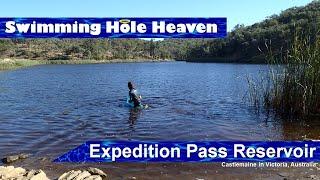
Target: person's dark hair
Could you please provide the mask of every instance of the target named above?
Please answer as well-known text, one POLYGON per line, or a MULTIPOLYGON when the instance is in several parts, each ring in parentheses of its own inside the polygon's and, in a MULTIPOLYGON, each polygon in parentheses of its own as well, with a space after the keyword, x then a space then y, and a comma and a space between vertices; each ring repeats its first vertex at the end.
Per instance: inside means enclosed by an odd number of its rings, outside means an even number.
POLYGON ((134 88, 133 85, 133 83, 132 82, 128 82, 128 87, 130 90, 134 88))

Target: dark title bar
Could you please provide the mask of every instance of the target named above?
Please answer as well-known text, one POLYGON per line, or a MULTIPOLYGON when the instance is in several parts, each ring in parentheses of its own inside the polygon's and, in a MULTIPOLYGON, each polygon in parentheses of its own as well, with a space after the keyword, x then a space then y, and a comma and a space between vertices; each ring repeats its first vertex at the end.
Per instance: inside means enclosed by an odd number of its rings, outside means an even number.
POLYGON ((56 159, 55 162, 320 162, 320 142, 312 141, 295 141, 291 142, 285 141, 273 141, 269 142, 257 141, 252 142, 248 141, 228 141, 206 142, 184 142, 180 141, 174 142, 148 142, 126 141, 89 141, 65 154, 56 159))

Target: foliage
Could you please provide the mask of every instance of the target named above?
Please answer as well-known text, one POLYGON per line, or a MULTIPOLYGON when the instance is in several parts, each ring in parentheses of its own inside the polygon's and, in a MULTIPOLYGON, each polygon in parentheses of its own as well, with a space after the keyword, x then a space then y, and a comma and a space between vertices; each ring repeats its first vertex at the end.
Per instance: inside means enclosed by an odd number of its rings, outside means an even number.
POLYGON ((190 61, 217 61, 221 58, 228 62, 262 63, 260 62, 266 63, 266 58, 260 53, 267 51, 265 44, 271 41, 272 49, 274 50, 273 55, 280 57, 284 53, 293 45, 293 33, 298 30, 303 36, 313 34, 317 31, 317 27, 320 27, 320 1, 314 1, 304 7, 295 7, 285 10, 279 15, 272 15, 262 22, 253 24, 253 25, 246 27, 242 25, 238 25, 228 34, 227 38, 204 41, 199 45, 195 46, 188 52, 187 57, 190 61))
POLYGON ((291 118, 316 116, 320 116, 320 35, 317 31, 315 35, 309 36, 302 36, 295 33, 293 40, 292 45, 285 54, 278 59, 272 52, 274 52, 267 45, 268 53, 267 59, 270 65, 269 72, 266 79, 260 79, 260 81, 249 79, 249 90, 250 100, 258 109, 262 103, 266 109, 271 109, 278 114, 282 116, 291 118))

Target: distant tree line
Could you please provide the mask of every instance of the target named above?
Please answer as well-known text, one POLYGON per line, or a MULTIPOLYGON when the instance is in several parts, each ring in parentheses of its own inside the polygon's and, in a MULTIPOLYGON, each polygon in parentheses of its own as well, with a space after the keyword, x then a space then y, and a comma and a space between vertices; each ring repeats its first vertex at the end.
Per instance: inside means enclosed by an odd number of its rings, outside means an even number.
POLYGON ((265 56, 267 49, 271 49, 274 55, 282 56, 287 52, 288 48, 292 46, 293 39, 298 35, 313 38, 314 40, 319 37, 320 21, 320 1, 314 1, 303 7, 295 7, 285 10, 279 15, 272 15, 262 22, 256 23, 250 26, 237 25, 228 35, 226 39, 218 39, 206 41, 192 48, 186 55, 186 59, 197 61, 218 61, 249 62, 265 62, 265 56))
POLYGON ((0 39, 0 58, 6 58, 38 59, 55 60, 65 60, 90 59, 94 60, 129 59, 137 59, 141 58, 148 59, 175 59, 181 51, 182 47, 173 47, 176 43, 165 43, 158 41, 149 41, 138 39, 0 39))

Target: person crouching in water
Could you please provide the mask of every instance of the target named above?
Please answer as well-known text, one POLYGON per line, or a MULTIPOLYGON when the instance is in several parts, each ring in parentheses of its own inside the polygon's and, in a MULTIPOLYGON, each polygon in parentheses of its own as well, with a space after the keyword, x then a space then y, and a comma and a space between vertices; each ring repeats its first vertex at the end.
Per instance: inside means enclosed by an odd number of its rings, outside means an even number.
POLYGON ((135 107, 140 107, 142 105, 141 102, 142 97, 139 95, 138 94, 137 90, 135 89, 133 84, 132 82, 128 82, 129 94, 129 103, 133 103, 134 107, 137 108, 135 107))

